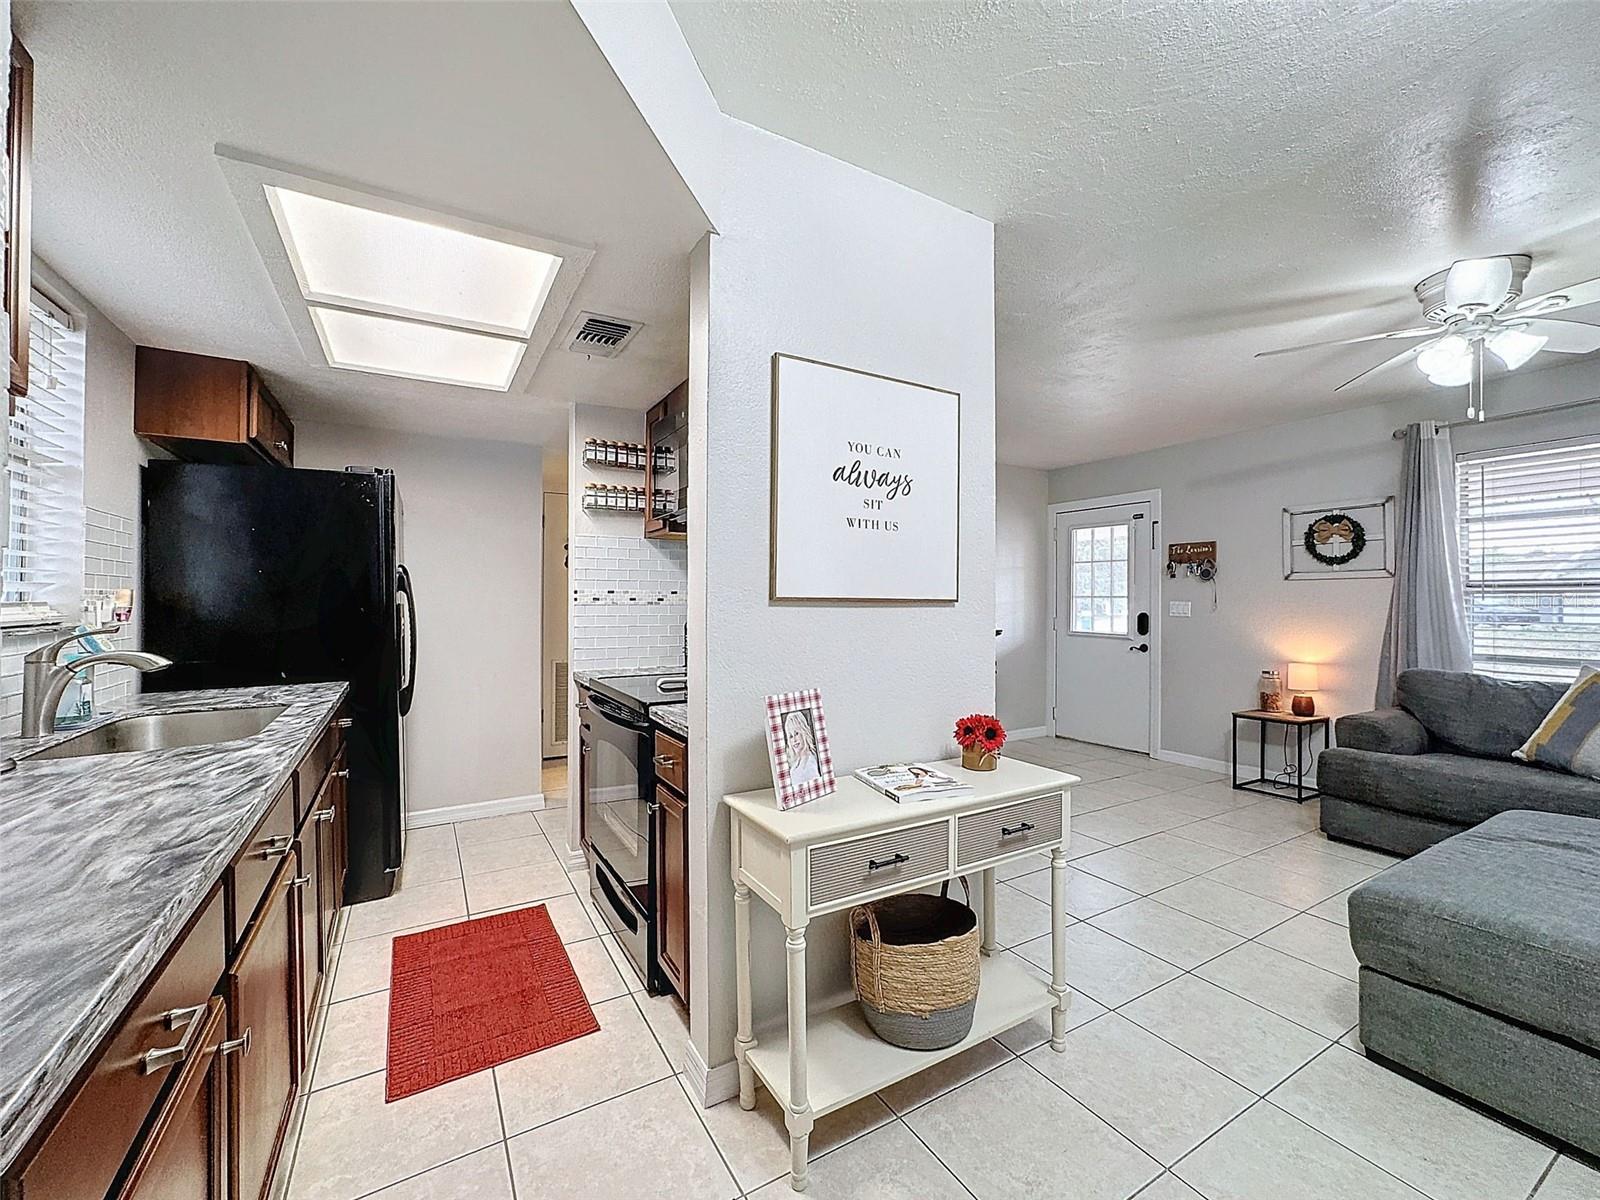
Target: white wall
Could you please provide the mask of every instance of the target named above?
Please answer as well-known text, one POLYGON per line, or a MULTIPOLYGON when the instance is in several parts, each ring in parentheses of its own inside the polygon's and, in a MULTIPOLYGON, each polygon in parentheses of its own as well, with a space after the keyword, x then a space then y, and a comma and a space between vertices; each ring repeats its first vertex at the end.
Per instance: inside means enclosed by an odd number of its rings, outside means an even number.
MULTIPOLYGON (((1210 612, 1210 588, 1191 579, 1162 580, 1161 614, 1173 598, 1193 601, 1191 619, 1163 618, 1162 749, 1225 762, 1231 710, 1254 705, 1255 679, 1262 668, 1299 660, 1323 664, 1318 711, 1336 714, 1367 710, 1373 703, 1379 650, 1392 580, 1287 581, 1282 578, 1281 512, 1288 504, 1327 504, 1392 495, 1399 483, 1400 444, 1390 437, 1396 427, 1421 419, 1459 420, 1464 389, 1441 390, 1421 383, 1416 394, 1404 400, 1063 469, 1050 474, 1049 499, 1056 502, 1155 488, 1162 490, 1164 522, 1160 543, 1216 539, 1219 543, 1218 610, 1210 612)), ((1492 414, 1600 396, 1600 363, 1590 361, 1492 379, 1487 393, 1492 414)), ((1600 432, 1600 405, 1562 413, 1459 427, 1453 431, 1454 449, 1459 452, 1600 432)))
POLYGON ((1043 471, 1001 464, 996 469, 995 546, 996 637, 996 714, 1012 736, 1047 725, 1047 691, 1048 617, 1046 596, 1048 572, 1046 517, 1048 474, 1043 471))
POLYGON ((338 470, 349 464, 393 468, 404 505, 404 558, 414 580, 418 615, 418 658, 414 707, 405 722, 410 822, 430 821, 429 811, 513 799, 524 809, 540 789, 540 720, 542 451, 536 446, 454 439, 300 421, 296 427, 296 466, 338 470))
MULTIPOLYGON (((705 854, 706 918, 693 929, 693 1041, 711 1067, 730 1058, 733 1028, 732 923, 726 817, 715 801, 725 793, 771 785, 763 732, 765 695, 813 686, 822 692, 837 772, 896 758, 936 758, 955 752, 949 734, 955 717, 994 702, 994 401, 992 228, 987 222, 763 131, 730 120, 724 149, 731 163, 717 206, 721 230, 709 245, 705 391, 690 402, 705 407, 693 430, 703 450, 704 513, 691 544, 690 591, 704 597, 704 655, 692 661, 693 683, 705 705, 691 753, 705 854), (768 601, 771 355, 783 352, 958 391, 962 397, 960 603, 932 606, 775 604, 768 601)), ((814 992, 827 995, 848 986, 847 944, 841 918, 813 923, 808 967, 814 992)), ((757 1020, 780 1011, 783 955, 777 921, 756 905, 757 1020)))

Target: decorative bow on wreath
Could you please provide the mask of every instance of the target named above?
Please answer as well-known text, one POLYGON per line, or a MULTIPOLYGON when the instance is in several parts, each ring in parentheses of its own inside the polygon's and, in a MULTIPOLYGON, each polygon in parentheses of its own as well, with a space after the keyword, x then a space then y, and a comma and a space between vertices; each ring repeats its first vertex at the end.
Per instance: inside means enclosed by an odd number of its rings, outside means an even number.
POLYGON ((1313 559, 1325 565, 1343 565, 1358 557, 1367 544, 1364 528, 1358 520, 1340 511, 1323 515, 1307 527, 1303 539, 1304 548, 1313 559), (1326 553, 1320 548, 1328 543, 1349 543, 1349 550, 1344 553, 1326 553))

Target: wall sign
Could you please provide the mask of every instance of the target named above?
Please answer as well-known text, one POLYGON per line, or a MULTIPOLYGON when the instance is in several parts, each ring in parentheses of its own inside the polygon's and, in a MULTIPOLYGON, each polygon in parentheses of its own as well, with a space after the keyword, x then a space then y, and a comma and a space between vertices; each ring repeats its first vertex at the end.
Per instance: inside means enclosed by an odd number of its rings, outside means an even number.
POLYGON ((770 596, 774 601, 953 602, 957 600, 960 463, 960 398, 957 393, 782 354, 773 356, 770 596))
POLYGON ((1286 508, 1283 512, 1284 579, 1347 578, 1376 578, 1393 576, 1395 564, 1394 525, 1394 497, 1378 500, 1355 501, 1309 507, 1286 508))

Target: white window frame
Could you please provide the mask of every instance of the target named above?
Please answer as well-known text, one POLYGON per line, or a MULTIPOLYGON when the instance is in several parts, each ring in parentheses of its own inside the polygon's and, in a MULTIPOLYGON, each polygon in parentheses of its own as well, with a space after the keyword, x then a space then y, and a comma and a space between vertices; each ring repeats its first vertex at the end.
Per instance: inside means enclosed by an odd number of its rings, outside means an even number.
POLYGON ((6 536, 0 597, 0 626, 10 629, 58 625, 76 620, 82 597, 84 520, 83 472, 86 341, 82 322, 36 289, 31 296, 30 351, 30 386, 7 421, 4 485, 0 521, 6 536))
POLYGON ((1569 683, 1581 662, 1600 660, 1600 437, 1583 437, 1461 453, 1456 456, 1456 518, 1466 619, 1476 672, 1505 678, 1569 683), (1504 492, 1519 459, 1527 469, 1525 501, 1504 492), (1494 639, 1493 632, 1511 625, 1560 627, 1543 632, 1529 628, 1521 645, 1516 635, 1494 639), (1540 488, 1534 461, 1571 468, 1566 478, 1546 475, 1540 488), (1498 496, 1485 497, 1486 468, 1500 463, 1498 496), (1506 620, 1518 614, 1572 613, 1569 621, 1506 620), (1542 542, 1541 522, 1552 536, 1548 550, 1542 542))

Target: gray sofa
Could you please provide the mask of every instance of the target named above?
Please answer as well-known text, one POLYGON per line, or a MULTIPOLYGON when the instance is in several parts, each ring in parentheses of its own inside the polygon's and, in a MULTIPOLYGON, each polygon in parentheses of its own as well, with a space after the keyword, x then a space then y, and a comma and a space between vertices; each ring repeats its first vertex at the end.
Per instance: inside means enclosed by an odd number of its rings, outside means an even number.
POLYGON ((1397 864, 1357 887, 1349 898, 1350 937, 1360 965, 1360 1039, 1368 1051, 1593 1154, 1600 1155, 1600 820, 1541 812, 1503 813, 1397 864))
POLYGON ((1324 752, 1318 761, 1322 830, 1330 837, 1408 856, 1508 810, 1532 810, 1600 818, 1600 782, 1522 763, 1510 757, 1533 732, 1566 690, 1562 684, 1504 681, 1470 673, 1410 669, 1398 677, 1396 707, 1339 718, 1335 724, 1337 747, 1324 752))

